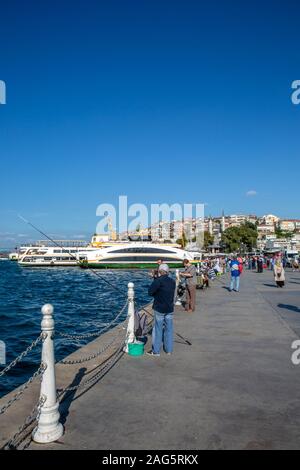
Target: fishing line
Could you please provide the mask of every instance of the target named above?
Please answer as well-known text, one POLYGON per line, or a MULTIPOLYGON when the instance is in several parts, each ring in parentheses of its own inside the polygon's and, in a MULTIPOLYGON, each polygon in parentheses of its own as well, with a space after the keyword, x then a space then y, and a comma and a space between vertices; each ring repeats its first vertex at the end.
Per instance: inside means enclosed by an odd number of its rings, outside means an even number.
MULTIPOLYGON (((35 230, 45 237, 50 241, 56 246, 62 249, 63 247, 41 230, 35 226, 30 222, 20 215, 18 215, 18 217, 35 230)), ((124 291, 114 285, 109 281, 92 268, 89 266, 87 266, 88 271, 89 270, 95 275, 99 278, 103 280, 103 281, 126 297, 127 297, 127 292, 124 291)), ((76 256, 73 255, 70 251, 66 249, 65 251, 74 259, 79 266, 81 265, 80 261, 78 260, 76 256)))

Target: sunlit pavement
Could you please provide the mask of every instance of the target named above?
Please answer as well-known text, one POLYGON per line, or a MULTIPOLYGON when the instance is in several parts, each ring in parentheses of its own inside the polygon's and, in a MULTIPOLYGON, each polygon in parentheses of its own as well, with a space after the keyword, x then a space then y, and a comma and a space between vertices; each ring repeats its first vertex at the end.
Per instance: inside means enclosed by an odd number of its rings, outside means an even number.
MULTIPOLYGON (((70 405, 65 425, 65 434, 60 443, 42 447, 46 449, 259 449, 297 449, 300 445, 300 366, 293 365, 291 359, 292 352, 291 345, 300 331, 300 273, 287 272, 287 286, 282 290, 277 289, 271 271, 260 274, 246 270, 242 277, 240 293, 230 293, 227 288, 229 282, 228 275, 216 280, 208 290, 197 294, 197 311, 193 314, 187 314, 181 310, 176 313, 175 322, 176 331, 193 342, 190 347, 177 337, 173 356, 154 357, 124 357, 111 372, 87 393, 70 405)), ((42 448, 31 444, 31 449, 42 448)))

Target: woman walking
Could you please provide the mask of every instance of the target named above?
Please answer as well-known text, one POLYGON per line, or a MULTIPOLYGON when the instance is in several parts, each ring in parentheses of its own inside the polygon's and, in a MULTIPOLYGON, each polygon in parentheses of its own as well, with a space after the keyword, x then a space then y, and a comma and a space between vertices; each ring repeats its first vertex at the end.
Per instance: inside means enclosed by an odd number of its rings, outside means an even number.
POLYGON ((295 258, 293 261, 292 265, 293 271, 293 272, 298 271, 299 271, 299 260, 295 258))
POLYGON ((275 281, 277 285, 277 287, 282 288, 285 284, 285 271, 283 267, 282 263, 280 259, 279 259, 275 262, 274 269, 274 273, 275 281))

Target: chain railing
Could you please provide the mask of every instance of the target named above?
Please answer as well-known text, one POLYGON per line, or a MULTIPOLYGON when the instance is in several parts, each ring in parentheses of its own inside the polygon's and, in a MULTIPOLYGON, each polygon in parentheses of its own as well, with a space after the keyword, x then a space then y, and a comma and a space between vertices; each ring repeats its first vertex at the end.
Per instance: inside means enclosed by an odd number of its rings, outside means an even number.
POLYGON ((0 373, 0 377, 1 377, 7 373, 20 362, 24 359, 23 358, 27 356, 40 342, 45 340, 47 336, 47 334, 45 333, 41 333, 38 338, 33 341, 28 347, 25 351, 24 351, 15 359, 3 370, 0 373))
MULTIPOLYGON (((25 384, 20 387, 15 395, 4 405, 0 409, 0 414, 4 414, 7 409, 20 399, 33 381, 39 377, 41 378, 40 398, 30 414, 14 435, 7 443, 4 448, 9 449, 17 448, 28 436, 28 427, 33 423, 38 422, 32 433, 32 439, 38 443, 48 443, 56 441, 63 435, 63 428, 60 422, 59 403, 67 392, 80 391, 93 386, 113 367, 128 349, 128 342, 135 341, 134 328, 134 284, 128 283, 128 299, 126 303, 114 318, 104 327, 96 331, 85 334, 69 334, 60 332, 56 333, 61 337, 74 340, 86 339, 98 336, 112 327, 120 318, 128 306, 127 321, 118 332, 126 331, 126 337, 120 338, 120 334, 114 335, 110 341, 93 354, 73 360, 62 360, 57 364, 68 365, 77 365, 90 361, 99 357, 113 346, 117 347, 106 360, 97 366, 97 372, 86 380, 73 387, 72 386, 61 389, 56 389, 54 345, 54 329, 53 308, 50 304, 46 305, 42 308, 43 317, 40 336, 32 342, 30 346, 13 361, 0 373, 0 377, 7 373, 38 345, 42 341, 42 358, 39 368, 25 384), (24 437, 25 430, 27 430, 26 436, 24 437)), ((146 305, 142 308, 144 315, 148 313, 146 305)), ((151 326, 151 321, 147 323, 147 327, 151 326)))
POLYGON ((119 359, 124 353, 124 349, 125 341, 123 340, 119 347, 110 360, 106 361, 105 365, 92 377, 86 380, 75 386, 62 389, 58 389, 57 394, 59 400, 65 393, 77 391, 93 385, 101 379, 103 375, 105 375, 108 370, 113 367, 113 366, 119 359))
POLYGON ((47 364, 41 363, 40 367, 38 369, 30 378, 26 383, 22 385, 16 394, 4 405, 0 408, 0 415, 6 412, 6 410, 11 407, 10 406, 21 398, 23 394, 35 379, 39 377, 43 378, 42 377, 44 373, 47 368, 47 364))
MULTIPOLYGON (((27 417, 22 425, 18 429, 12 438, 7 442, 3 448, 5 450, 12 450, 17 449, 20 445, 28 436, 28 431, 26 437, 21 437, 24 432, 29 426, 38 421, 41 413, 42 408, 45 403, 47 399, 44 395, 40 397, 38 402, 33 409, 31 413, 27 417)), ((29 439, 27 445, 23 447, 23 451, 30 445, 31 439, 29 439)))
POLYGON ((98 357, 108 350, 113 344, 115 344, 118 338, 116 335, 107 345, 106 345, 97 352, 92 355, 86 357, 80 358, 76 360, 62 360, 58 363, 60 364, 67 365, 73 365, 80 364, 91 361, 92 360, 98 357))

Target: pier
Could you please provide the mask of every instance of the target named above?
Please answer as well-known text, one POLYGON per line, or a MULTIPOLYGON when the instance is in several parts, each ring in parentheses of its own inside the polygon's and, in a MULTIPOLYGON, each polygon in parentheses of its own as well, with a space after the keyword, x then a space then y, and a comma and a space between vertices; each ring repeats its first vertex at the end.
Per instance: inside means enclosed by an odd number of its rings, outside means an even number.
MULTIPOLYGON (((209 290, 197 292, 197 312, 190 314, 177 307, 175 315, 175 330, 191 341, 192 347, 175 337, 174 355, 132 357, 117 349, 118 342, 99 357, 85 364, 55 365, 57 389, 76 387, 95 375, 107 363, 107 367, 95 382, 82 388, 70 390, 60 404, 60 421, 64 427, 64 435, 56 442, 49 444, 37 444, 25 438, 18 445, 32 449, 180 449, 298 449, 300 444, 300 367, 292 364, 292 344, 300 335, 299 273, 288 272, 286 289, 277 289, 271 271, 260 274, 245 270, 241 282, 241 293, 228 292, 228 274, 218 278, 209 290)), ((18 431, 39 398, 40 383, 36 380, 19 401, 0 417, 0 448, 18 431)), ((124 338, 125 324, 120 324, 73 354, 67 359, 71 362, 94 353, 117 337, 124 338)), ((13 392, 0 400, 0 407, 10 399, 13 392)))

